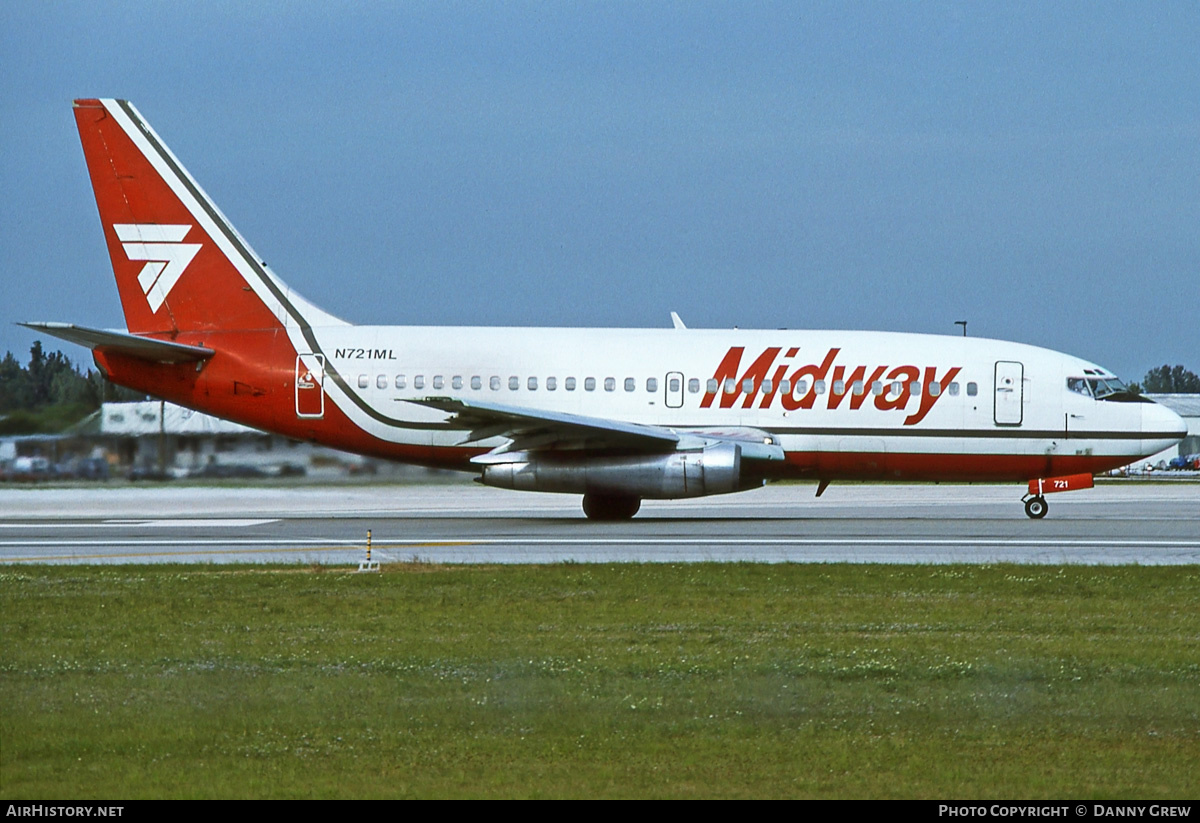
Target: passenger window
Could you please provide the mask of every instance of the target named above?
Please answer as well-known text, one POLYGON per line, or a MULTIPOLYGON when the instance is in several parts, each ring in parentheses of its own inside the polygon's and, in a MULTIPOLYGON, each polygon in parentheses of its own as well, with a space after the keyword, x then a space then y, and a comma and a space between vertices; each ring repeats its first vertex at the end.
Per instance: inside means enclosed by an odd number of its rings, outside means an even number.
POLYGON ((833 383, 833 394, 838 395, 845 395, 845 380, 835 380, 833 383))
POLYGON ((795 384, 794 394, 798 395, 802 397, 808 393, 808 385, 806 380, 798 380, 795 384))
POLYGON ((700 383, 699 379, 695 378, 688 379, 688 389, 689 393, 699 393, 700 389, 700 383))
POLYGON ((414 377, 414 389, 423 389, 425 384, 424 375, 418 375, 414 377))
POLYGON ((482 381, 480 376, 472 376, 471 378, 470 385, 473 390, 480 390, 482 387, 482 381))
POLYGON ((871 385, 871 393, 877 396, 882 395, 884 390, 883 385, 881 381, 874 381, 871 385))
POLYGON ((489 386, 492 391, 497 391, 501 389, 501 378, 498 376, 491 376, 489 380, 489 386))
POLYGON ((514 391, 519 390, 519 377, 515 376, 510 376, 509 381, 509 390, 514 391))
POLYGON ((913 395, 921 395, 921 383, 917 381, 913 381, 910 385, 910 393, 913 395))
POLYGON ((584 383, 584 387, 586 391, 594 391, 596 387, 596 381, 594 377, 586 377, 584 383))
POLYGON ((568 377, 565 381, 565 389, 568 391, 574 391, 576 388, 576 379, 573 377, 568 377))
POLYGON ((727 394, 737 394, 737 382, 735 378, 730 377, 725 379, 724 392, 727 394))
POLYGON ((388 381, 386 375, 381 374, 377 376, 376 381, 376 385, 378 389, 386 389, 388 385, 388 381))
POLYGON ((958 382, 951 382, 948 387, 948 394, 951 396, 958 396, 960 389, 958 382))
POLYGON ((747 378, 742 381, 742 391, 747 394, 754 394, 754 382, 752 378, 747 378))
POLYGON ((632 392, 636 390, 636 380, 631 377, 627 377, 624 381, 624 390, 627 392, 632 392))
POLYGON ((899 396, 902 392, 903 388, 902 383, 898 381, 893 381, 889 386, 889 392, 894 395, 899 396))
POLYGON ((788 378, 781 381, 780 390, 782 394, 787 395, 791 393, 791 382, 788 378))
POLYGON ((815 393, 819 395, 823 395, 826 391, 826 382, 823 380, 817 380, 814 384, 814 389, 815 393))
POLYGON ((369 380, 368 375, 364 374, 360 374, 358 378, 357 384, 359 388, 364 389, 369 386, 369 380))
POLYGON ((862 396, 865 392, 866 387, 864 381, 858 380, 853 382, 852 387, 852 393, 856 396, 862 396))
POLYGON ((941 394, 941 386, 940 382, 936 381, 932 381, 928 384, 928 388, 930 396, 936 397, 941 394))
POLYGON ((978 388, 977 383, 973 382, 967 382, 967 396, 976 396, 978 393, 978 388))
POLYGON ((453 376, 451 383, 452 388, 457 390, 462 388, 463 384, 463 378, 460 376, 453 376))
POLYGON ((611 377, 607 377, 604 381, 604 390, 610 392, 615 391, 616 383, 615 378, 611 377))
POLYGON ((771 394, 773 386, 773 382, 769 379, 762 380, 761 389, 764 394, 771 394))
POLYGON ((442 375, 435 375, 432 380, 432 385, 434 389, 442 389, 444 386, 444 379, 442 375))
MULTIPOLYGON (((648 378, 646 382, 646 392, 653 393, 657 392, 658 386, 657 378, 648 378)), ((676 378, 672 378, 670 382, 672 392, 678 392, 681 387, 680 381, 676 378)))
POLYGON ((401 374, 402 375, 396 375, 395 380, 395 389, 406 389, 406 379, 405 375, 401 374))
POLYGON ((557 381, 555 377, 548 377, 546 380, 546 389, 549 391, 555 391, 557 388, 557 381))
POLYGON ((714 378, 709 378, 706 383, 706 387, 707 393, 711 394, 715 394, 718 390, 718 381, 714 378))
POLYGON ((536 377, 530 376, 527 380, 527 388, 531 391, 537 390, 538 386, 538 381, 536 377))

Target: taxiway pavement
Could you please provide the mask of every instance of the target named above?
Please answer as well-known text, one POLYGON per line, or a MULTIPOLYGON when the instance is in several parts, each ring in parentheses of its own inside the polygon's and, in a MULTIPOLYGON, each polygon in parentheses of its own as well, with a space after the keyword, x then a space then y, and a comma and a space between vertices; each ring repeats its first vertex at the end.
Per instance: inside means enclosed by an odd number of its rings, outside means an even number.
POLYGON ((368 529, 372 534, 373 558, 383 562, 500 563, 599 562, 785 562, 1115 564, 1179 565, 1200 563, 1200 483, 1105 483, 1092 490, 1049 496, 1050 515, 1035 522, 1024 516, 1019 486, 920 485, 834 485, 818 500, 809 485, 775 485, 747 493, 685 501, 646 501, 636 519, 619 524, 584 521, 577 497, 509 492, 470 484, 211 488, 188 486, 0 490, 0 563, 196 563, 283 562, 355 565, 364 557, 368 529))

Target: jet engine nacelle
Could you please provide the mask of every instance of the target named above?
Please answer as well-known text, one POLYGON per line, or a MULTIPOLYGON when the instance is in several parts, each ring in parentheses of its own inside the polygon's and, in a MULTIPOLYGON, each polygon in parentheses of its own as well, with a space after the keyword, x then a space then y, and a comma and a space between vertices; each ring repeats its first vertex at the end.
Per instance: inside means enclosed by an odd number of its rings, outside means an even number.
POLYGON ((587 457, 577 456, 540 455, 533 459, 488 465, 483 468, 482 482, 486 485, 516 490, 566 493, 615 495, 654 499, 674 499, 734 492, 762 486, 763 478, 743 476, 741 446, 735 443, 726 442, 691 451, 644 455, 587 457))

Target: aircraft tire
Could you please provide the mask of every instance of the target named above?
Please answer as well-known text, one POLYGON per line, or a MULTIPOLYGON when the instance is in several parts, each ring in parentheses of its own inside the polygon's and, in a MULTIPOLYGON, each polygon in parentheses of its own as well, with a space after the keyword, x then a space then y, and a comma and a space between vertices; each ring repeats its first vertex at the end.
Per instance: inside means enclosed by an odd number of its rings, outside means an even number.
POLYGON ((589 520, 608 521, 630 520, 640 508, 640 498, 633 496, 585 494, 582 503, 585 515, 589 520))
POLYGON ((1045 517, 1048 511, 1048 505, 1044 497, 1036 496, 1028 499, 1025 503, 1025 511, 1028 517, 1035 519, 1040 519, 1045 517))

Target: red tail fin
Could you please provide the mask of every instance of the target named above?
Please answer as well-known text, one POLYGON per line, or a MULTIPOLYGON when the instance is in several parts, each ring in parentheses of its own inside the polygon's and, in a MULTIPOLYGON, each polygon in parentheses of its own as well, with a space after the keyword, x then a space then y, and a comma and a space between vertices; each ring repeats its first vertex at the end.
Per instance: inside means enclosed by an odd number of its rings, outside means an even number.
POLYGON ((168 333, 290 328, 294 331, 313 325, 342 324, 291 293, 274 277, 132 105, 125 100, 75 100, 75 115, 128 328, 133 333, 168 333))

